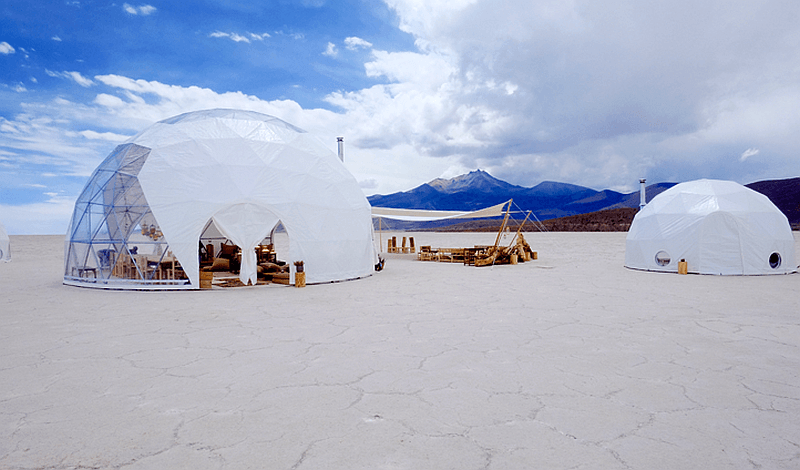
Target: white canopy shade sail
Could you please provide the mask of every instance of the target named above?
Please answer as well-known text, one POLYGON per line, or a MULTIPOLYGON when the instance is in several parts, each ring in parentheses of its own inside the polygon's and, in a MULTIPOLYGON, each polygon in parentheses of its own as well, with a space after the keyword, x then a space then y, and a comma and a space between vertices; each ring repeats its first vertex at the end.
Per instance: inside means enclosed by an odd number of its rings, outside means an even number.
POLYGON ((787 218, 767 197, 735 182, 705 179, 679 184, 659 194, 636 215, 626 238, 625 267, 654 271, 678 272, 678 262, 685 259, 689 273, 727 275, 747 275, 784 274, 796 271, 794 240, 787 218))
POLYGON ((479 210, 466 212, 462 211, 449 211, 406 209, 378 207, 372 207, 372 216, 396 220, 418 222, 443 220, 452 219, 463 219, 486 218, 494 217, 503 215, 506 207, 512 201, 505 201, 505 202, 479 210))

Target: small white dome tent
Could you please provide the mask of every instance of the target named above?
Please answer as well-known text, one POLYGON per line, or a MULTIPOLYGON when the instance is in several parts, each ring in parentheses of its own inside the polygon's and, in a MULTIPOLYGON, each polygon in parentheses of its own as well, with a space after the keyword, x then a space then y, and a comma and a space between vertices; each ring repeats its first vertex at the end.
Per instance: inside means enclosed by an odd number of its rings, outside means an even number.
POLYGON ((0 223, 0 262, 11 262, 10 245, 10 240, 8 235, 2 223, 0 223))
POLYGON ((724 275, 754 275, 796 273, 794 238, 786 216, 764 195, 731 181, 703 179, 679 184, 659 194, 636 215, 626 238, 625 267, 652 271, 677 272, 679 261, 686 260, 689 273, 724 275))
POLYGON ((375 265, 370 206, 355 180, 334 153, 308 133, 275 117, 248 111, 217 109, 187 113, 157 123, 116 148, 95 171, 76 203, 66 240, 64 284, 94 287, 144 289, 199 287, 199 249, 203 244, 201 237, 212 231, 241 248, 241 282, 257 283, 256 248, 282 222, 290 239, 288 262, 294 277, 294 261, 303 261, 308 284, 346 280, 371 275, 375 265), (156 268, 171 261, 169 275, 156 268), (175 275, 176 264, 181 274, 175 275))

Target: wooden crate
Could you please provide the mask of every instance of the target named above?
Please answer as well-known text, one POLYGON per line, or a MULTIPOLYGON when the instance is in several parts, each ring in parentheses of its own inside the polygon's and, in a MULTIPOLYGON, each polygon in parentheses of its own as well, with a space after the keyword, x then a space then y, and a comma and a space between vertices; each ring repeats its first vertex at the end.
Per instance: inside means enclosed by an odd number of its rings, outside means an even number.
POLYGON ((200 289, 212 289, 212 282, 215 274, 211 271, 200 271, 200 289))

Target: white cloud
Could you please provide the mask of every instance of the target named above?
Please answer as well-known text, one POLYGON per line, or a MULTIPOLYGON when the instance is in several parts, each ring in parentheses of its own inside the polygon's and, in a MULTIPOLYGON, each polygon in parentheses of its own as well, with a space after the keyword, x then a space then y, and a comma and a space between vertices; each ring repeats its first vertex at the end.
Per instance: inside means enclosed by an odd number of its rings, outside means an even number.
POLYGON ((352 50, 356 50, 360 48, 371 48, 373 44, 361 38, 355 37, 347 37, 344 41, 347 49, 352 50))
POLYGON ((749 148, 741 154, 740 159, 741 162, 743 162, 750 157, 753 156, 757 155, 759 153, 759 149, 753 148, 749 148))
POLYGON ((450 84, 454 74, 457 70, 452 58, 444 55, 432 53, 426 54, 411 52, 400 52, 372 51, 373 60, 365 64, 366 75, 370 77, 385 77, 393 82, 409 84, 411 83, 429 90, 441 90, 441 87, 450 84))
POLYGON ((75 82, 79 85, 87 88, 95 84, 91 79, 82 76, 79 72, 74 71, 54 72, 49 70, 45 70, 46 74, 52 77, 59 78, 65 78, 71 80, 75 82))
POLYGON ((84 77, 78 72, 67 72, 70 78, 83 87, 88 87, 95 84, 89 79, 84 77))
MULTIPOLYGON (((185 112, 213 108, 234 108, 251 110, 277 116, 293 124, 310 131, 328 128, 331 123, 335 123, 335 113, 321 109, 311 110, 304 110, 296 102, 286 100, 264 101, 257 97, 239 92, 218 93, 210 89, 193 86, 187 87, 166 84, 155 81, 138 80, 118 75, 97 75, 94 80, 110 88, 111 93, 99 93, 92 104, 94 112, 104 116, 104 120, 115 124, 122 128, 137 132, 154 122, 185 112)), ((336 130, 326 130, 325 133, 335 134, 336 130)), ((335 136, 330 138, 335 143, 335 136)))
POLYGON ((792 176, 800 173, 800 165, 789 158, 800 151, 796 136, 800 129, 800 90, 795 79, 800 60, 794 51, 800 42, 800 6, 777 0, 761 6, 742 1, 723 10, 687 0, 652 5, 623 1, 598 3, 555 0, 528 1, 518 0, 386 0, 399 17, 401 29, 415 36, 418 52, 375 52, 366 67, 367 76, 391 80, 391 84, 331 95, 329 101, 388 130, 382 137, 378 128, 369 131, 373 144, 387 146, 405 140, 423 155, 456 157, 468 168, 483 167, 515 183, 529 185, 545 179, 556 179, 597 188, 634 186, 638 177, 683 179, 710 176, 749 182, 764 176, 792 176), (756 173, 744 174, 724 163, 741 143, 770 152, 770 163, 756 173), (749 37, 726 34, 734 24, 753 32, 749 37), (784 157, 775 161, 771 155, 776 152, 784 157))
POLYGON ((12 90, 18 93, 23 93, 28 91, 24 84, 20 82, 14 85, 8 85, 4 84, 0 85, 4 88, 7 88, 12 90))
POLYGON ((227 38, 235 42, 241 42, 250 43, 250 39, 237 33, 231 33, 216 31, 208 35, 209 37, 216 38, 227 38))
POLYGON ((330 57, 335 57, 338 55, 338 51, 336 45, 330 42, 328 42, 326 48, 326 50, 321 54, 330 57))
POLYGON ((149 5, 145 5, 135 6, 125 3, 122 8, 127 13, 133 15, 137 15, 146 16, 151 14, 157 11, 156 7, 149 5))
POLYGON ((91 130, 85 130, 78 133, 87 139, 94 140, 98 140, 110 142, 119 143, 125 141, 132 136, 128 135, 124 135, 116 133, 110 132, 98 132, 91 130))
POLYGON ((259 34, 253 33, 249 33, 250 37, 255 40, 262 41, 267 38, 271 38, 270 34, 266 33, 259 34))
POLYGON ((62 42, 62 39, 58 36, 54 36, 50 38, 52 39, 51 40, 58 42, 62 42))
POLYGON ((4 41, 0 43, 0 54, 6 55, 13 54, 15 51, 14 47, 13 47, 8 43, 4 41))

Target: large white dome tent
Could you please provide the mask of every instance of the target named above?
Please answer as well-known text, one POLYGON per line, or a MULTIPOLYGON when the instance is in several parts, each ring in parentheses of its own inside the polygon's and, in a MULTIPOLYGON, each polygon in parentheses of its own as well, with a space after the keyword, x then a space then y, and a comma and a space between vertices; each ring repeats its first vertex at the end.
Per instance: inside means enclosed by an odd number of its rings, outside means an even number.
POLYGON ((257 273, 255 249, 281 222, 290 239, 288 264, 294 277, 294 261, 303 261, 308 284, 346 280, 371 275, 375 264, 370 207, 358 184, 334 153, 313 136, 277 118, 250 111, 217 109, 187 113, 156 123, 117 148, 96 169, 76 203, 66 240, 64 284, 94 287, 144 289, 199 287, 199 249, 204 244, 200 237, 212 232, 241 248, 241 282, 255 284, 257 273), (167 260, 173 269, 168 274, 156 268, 167 260))
POLYGON ((2 223, 0 223, 0 262, 11 262, 10 243, 10 239, 2 223))
POLYGON ((764 195, 731 181, 703 179, 676 185, 658 195, 635 216, 626 239, 625 267, 653 271, 678 272, 678 262, 686 260, 689 273, 724 275, 753 275, 784 274, 796 272, 794 238, 786 216, 764 195))

